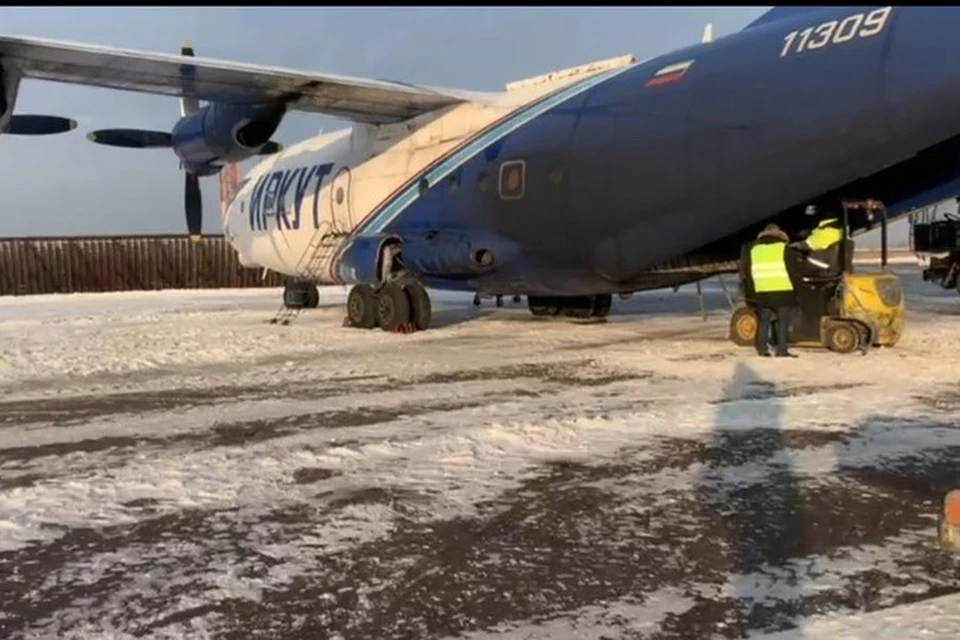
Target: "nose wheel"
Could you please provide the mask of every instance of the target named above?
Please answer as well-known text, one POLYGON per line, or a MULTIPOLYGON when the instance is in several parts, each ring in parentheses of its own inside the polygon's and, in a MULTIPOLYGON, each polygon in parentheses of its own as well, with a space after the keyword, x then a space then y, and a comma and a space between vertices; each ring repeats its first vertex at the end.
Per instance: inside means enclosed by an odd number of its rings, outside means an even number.
POLYGON ((385 284, 377 290, 368 285, 355 285, 350 291, 347 301, 347 316, 343 325, 357 328, 370 329, 376 326, 387 332, 400 333, 409 333, 426 330, 430 325, 432 317, 431 301, 424 287, 420 283, 410 281, 406 282, 394 281, 385 284))

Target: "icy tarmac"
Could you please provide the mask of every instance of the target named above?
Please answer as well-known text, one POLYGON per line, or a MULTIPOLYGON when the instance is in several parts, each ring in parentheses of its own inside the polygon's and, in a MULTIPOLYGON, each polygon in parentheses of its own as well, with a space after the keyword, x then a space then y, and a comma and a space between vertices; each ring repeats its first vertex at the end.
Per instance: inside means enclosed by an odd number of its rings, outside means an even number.
POLYGON ((285 328, 267 324, 281 300, 279 290, 157 292, 0 298, 0 638, 657 638, 960 638, 960 558, 936 546, 936 519, 943 494, 960 484, 960 296, 928 284, 907 268, 909 330, 896 348, 853 357, 804 350, 796 360, 761 359, 727 341, 727 303, 716 283, 705 286, 708 319, 700 319, 694 286, 616 301, 606 324, 535 320, 522 305, 472 307, 470 297, 435 293, 435 329, 410 336, 341 328, 345 290, 323 290, 321 306, 285 328))

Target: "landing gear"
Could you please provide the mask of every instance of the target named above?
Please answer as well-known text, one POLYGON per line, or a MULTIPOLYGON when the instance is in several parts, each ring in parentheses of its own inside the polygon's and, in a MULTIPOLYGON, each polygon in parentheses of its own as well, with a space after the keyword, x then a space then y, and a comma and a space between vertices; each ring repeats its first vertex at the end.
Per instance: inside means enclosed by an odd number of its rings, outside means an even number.
POLYGON ((406 285, 405 288, 410 304, 410 312, 411 320, 416 329, 422 331, 427 329, 430 325, 432 318, 432 312, 430 299, 424 287, 418 283, 414 282, 406 285))
POLYGON ((539 317, 552 317, 559 313, 560 308, 556 302, 556 298, 545 296, 527 296, 528 307, 532 315, 539 317))
POLYGON ((546 317, 559 316, 584 319, 591 318, 605 318, 609 313, 612 302, 612 294, 600 294, 589 296, 528 296, 528 307, 533 315, 539 317, 546 317))
POLYGON ((382 287, 377 296, 377 310, 376 314, 377 322, 382 330, 390 332, 399 332, 402 325, 410 323, 410 302, 404 289, 394 281, 382 287))
POLYGON ((316 308, 319 304, 319 292, 316 286, 310 282, 298 281, 293 281, 286 283, 283 294, 283 300, 284 306, 288 309, 295 309, 316 308))
POLYGON ((408 333, 429 328, 432 317, 431 302, 425 288, 419 282, 395 280, 387 283, 376 289, 368 285, 355 285, 349 293, 347 303, 347 317, 344 324, 355 328, 371 329, 378 326, 384 331, 400 333, 408 333))
POLYGON ((356 285, 350 290, 347 300, 347 318, 349 325, 358 328, 371 329, 377 326, 377 296, 369 285, 356 285))

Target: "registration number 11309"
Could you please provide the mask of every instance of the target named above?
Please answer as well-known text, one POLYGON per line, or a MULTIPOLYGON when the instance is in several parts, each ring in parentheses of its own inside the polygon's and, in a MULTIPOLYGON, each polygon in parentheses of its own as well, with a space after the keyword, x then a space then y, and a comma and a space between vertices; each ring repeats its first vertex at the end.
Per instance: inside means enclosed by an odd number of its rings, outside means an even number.
POLYGON ((784 44, 780 57, 784 57, 790 54, 798 54, 822 48, 831 45, 837 45, 852 41, 856 38, 867 38, 872 37, 880 33, 888 23, 888 19, 892 11, 892 6, 887 6, 865 13, 859 13, 851 15, 841 20, 831 20, 818 25, 799 30, 790 31, 784 38, 784 44))

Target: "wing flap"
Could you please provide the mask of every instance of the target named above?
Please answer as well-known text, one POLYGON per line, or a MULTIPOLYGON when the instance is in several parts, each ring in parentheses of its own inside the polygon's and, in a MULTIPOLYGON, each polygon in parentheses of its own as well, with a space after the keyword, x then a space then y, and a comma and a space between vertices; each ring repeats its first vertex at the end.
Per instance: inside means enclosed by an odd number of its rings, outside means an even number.
POLYGON ((321 114, 372 124, 400 121, 465 101, 486 99, 486 94, 429 88, 400 83, 254 65, 195 57, 186 62, 181 56, 104 47, 35 38, 0 36, 0 58, 6 64, 14 64, 23 77, 133 91, 222 102, 284 102, 288 109, 321 114))

